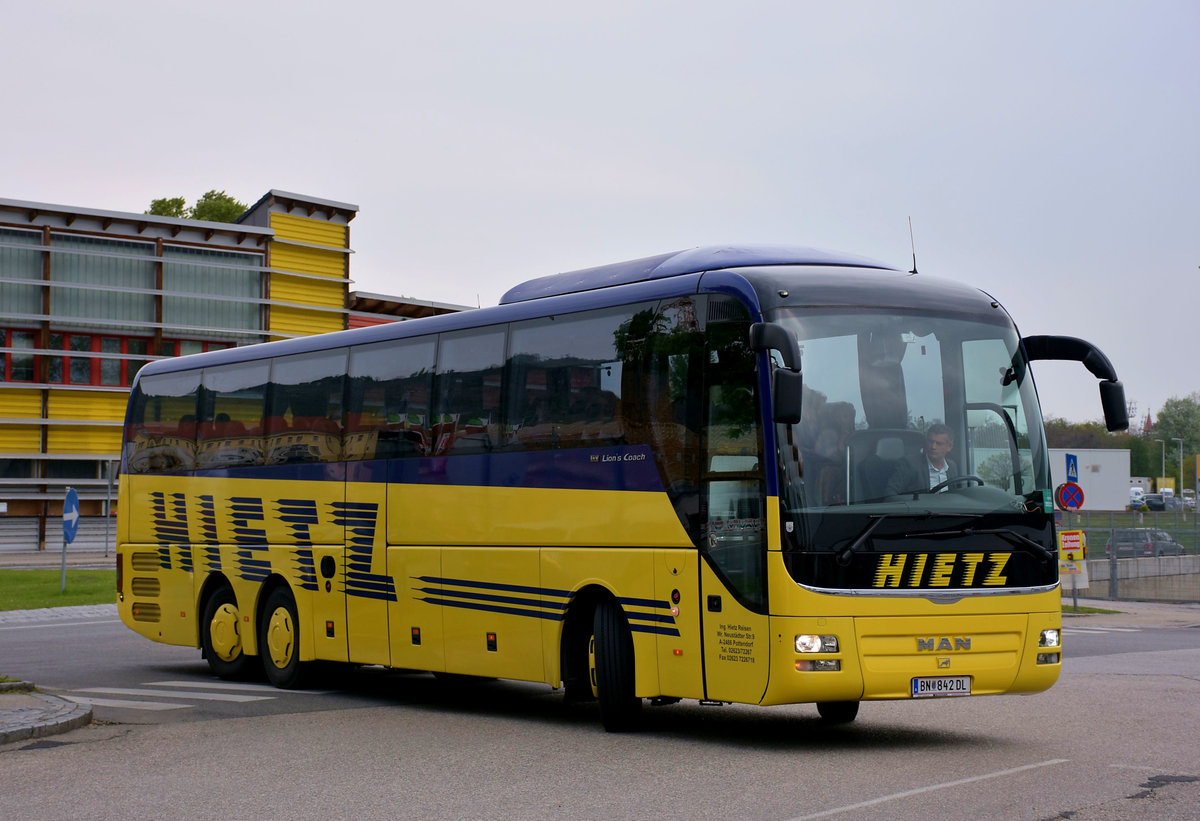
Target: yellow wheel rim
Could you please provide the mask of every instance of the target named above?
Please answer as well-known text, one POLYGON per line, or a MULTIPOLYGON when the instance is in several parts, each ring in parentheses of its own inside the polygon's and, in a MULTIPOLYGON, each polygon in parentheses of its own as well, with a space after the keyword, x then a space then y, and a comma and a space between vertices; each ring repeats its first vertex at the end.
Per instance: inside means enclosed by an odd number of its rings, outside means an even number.
POLYGON ((589 681, 593 698, 599 696, 598 692, 596 668, 595 641, 594 635, 589 638, 588 647, 588 661, 589 681))
POLYGON ((209 636, 213 652, 224 662, 232 662, 242 655, 242 643, 240 632, 238 611, 235 605, 227 603, 217 608, 209 625, 209 636))
POLYGON ((267 650, 271 660, 278 669, 286 668, 292 659, 295 640, 295 627, 290 613, 286 607, 278 607, 272 612, 268 621, 267 632, 267 650))

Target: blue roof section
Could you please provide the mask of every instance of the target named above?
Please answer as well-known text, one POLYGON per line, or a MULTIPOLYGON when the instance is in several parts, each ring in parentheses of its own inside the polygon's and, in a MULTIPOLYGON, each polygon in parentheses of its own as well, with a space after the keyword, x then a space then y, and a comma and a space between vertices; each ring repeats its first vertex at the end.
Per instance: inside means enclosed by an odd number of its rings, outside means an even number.
POLYGON ((895 270, 892 266, 861 256, 805 247, 771 246, 706 246, 692 249, 537 278, 515 286, 503 295, 499 304, 507 304, 699 272, 749 266, 794 265, 811 265, 895 270))

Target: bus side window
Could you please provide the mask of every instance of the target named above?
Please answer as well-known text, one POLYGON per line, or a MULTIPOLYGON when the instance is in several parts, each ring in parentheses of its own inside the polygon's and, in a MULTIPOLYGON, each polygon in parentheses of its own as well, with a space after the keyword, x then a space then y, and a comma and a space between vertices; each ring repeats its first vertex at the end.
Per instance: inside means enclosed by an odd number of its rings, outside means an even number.
POLYGON ((348 371, 349 387, 343 438, 343 458, 347 460, 364 460, 429 455, 432 447, 431 397, 437 342, 435 336, 395 340, 351 348, 348 371))
POLYGON ((200 374, 198 370, 156 376, 141 380, 133 394, 132 407, 123 450, 123 473, 152 473, 192 469, 195 465, 196 447, 196 413, 200 374))
POLYGON ((652 452, 662 480, 681 523, 696 543, 702 538, 703 525, 700 519, 700 465, 699 440, 701 403, 699 383, 703 373, 704 336, 698 316, 697 299, 686 297, 662 303, 657 310, 640 310, 624 323, 618 335, 618 350, 624 362, 622 373, 623 423, 629 444, 648 446, 652 452))
POLYGON ((198 432, 197 467, 214 469, 260 465, 264 456, 263 420, 270 364, 268 360, 205 368, 202 377, 201 415, 198 432))
POLYGON ((629 315, 629 309, 621 308, 531 320, 511 325, 509 365, 510 390, 505 428, 508 446, 531 449, 608 446, 625 441, 621 415, 622 363, 616 351, 617 332, 629 315))
POLYGON ((342 422, 343 386, 347 360, 347 349, 276 358, 272 363, 268 413, 266 420, 266 464, 278 464, 305 462, 333 462, 342 459, 342 422))
POLYGON ((439 344, 433 434, 433 455, 440 455, 490 452, 503 444, 501 409, 507 329, 494 327, 441 334, 439 344))

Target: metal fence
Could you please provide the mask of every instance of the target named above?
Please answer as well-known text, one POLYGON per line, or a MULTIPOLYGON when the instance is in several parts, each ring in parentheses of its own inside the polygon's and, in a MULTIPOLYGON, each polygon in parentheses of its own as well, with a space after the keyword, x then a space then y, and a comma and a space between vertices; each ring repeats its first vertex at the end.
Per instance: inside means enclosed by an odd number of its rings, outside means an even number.
MULTIPOLYGON (((1183 509, 1165 512, 1087 511, 1064 515, 1059 524, 1060 529, 1078 529, 1086 532, 1088 548, 1087 584, 1078 587, 1077 596, 1110 600, 1131 599, 1173 602, 1200 602, 1200 528, 1195 511, 1183 509), (1129 528, 1151 528, 1164 531, 1183 548, 1183 556, 1118 558, 1109 554, 1108 545, 1114 531, 1129 528)), ((1062 577, 1064 597, 1071 594, 1073 580, 1066 573, 1062 577)))

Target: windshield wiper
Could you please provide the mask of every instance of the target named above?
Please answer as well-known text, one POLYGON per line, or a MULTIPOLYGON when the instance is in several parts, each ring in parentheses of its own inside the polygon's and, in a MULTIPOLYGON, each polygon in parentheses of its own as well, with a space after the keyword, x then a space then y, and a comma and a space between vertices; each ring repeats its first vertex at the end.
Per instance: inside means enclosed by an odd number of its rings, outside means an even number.
POLYGON ((852 555, 857 549, 863 545, 875 530, 885 519, 889 518, 890 514, 885 513, 872 516, 874 520, 865 528, 853 542, 837 551, 835 555, 835 560, 839 566, 845 567, 849 565, 851 560, 852 555))
POLYGON ((906 533, 904 538, 915 537, 956 537, 978 535, 995 535, 1008 540, 1015 545, 1022 548, 1045 561, 1052 561, 1056 559, 1056 554, 1051 550, 1038 542, 1023 535, 1009 530, 997 528, 984 528, 980 529, 968 527, 964 528, 918 533, 906 533))

